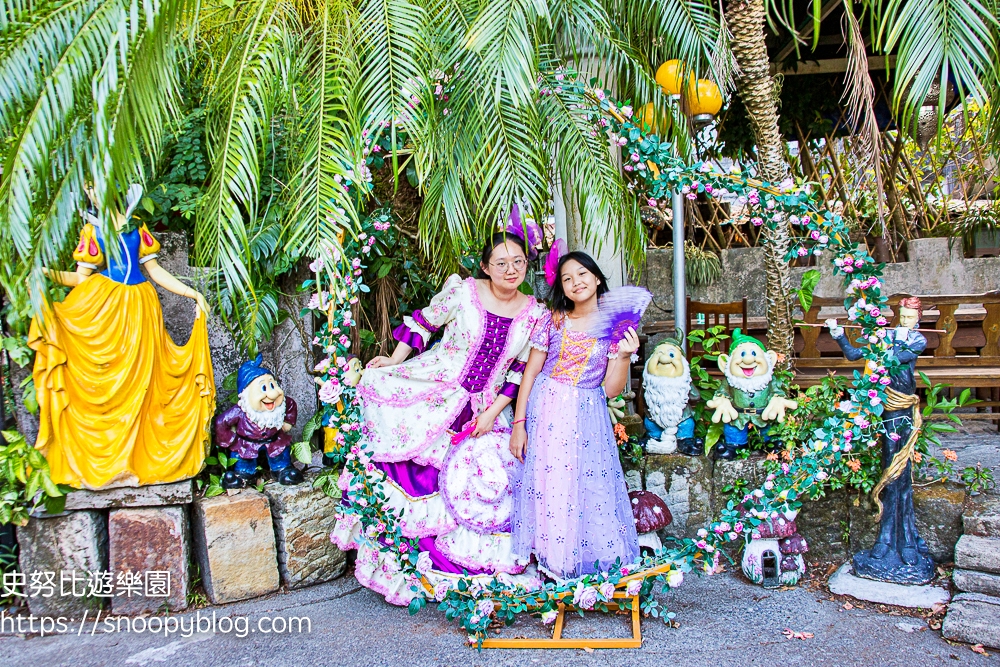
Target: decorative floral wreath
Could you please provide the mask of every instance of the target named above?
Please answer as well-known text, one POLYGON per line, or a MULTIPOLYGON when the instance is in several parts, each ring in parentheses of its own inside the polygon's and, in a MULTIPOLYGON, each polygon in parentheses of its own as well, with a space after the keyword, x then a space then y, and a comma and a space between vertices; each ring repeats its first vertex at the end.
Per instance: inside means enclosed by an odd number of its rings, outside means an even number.
POLYGON ((485 586, 470 579, 459 579, 456 586, 435 593, 424 576, 430 561, 420 553, 417 541, 403 536, 397 515, 383 504, 385 496, 366 447, 358 397, 344 379, 350 342, 347 329, 355 325, 350 307, 367 288, 363 281, 364 257, 391 223, 385 210, 366 220, 357 239, 312 266, 317 278, 305 286, 338 285, 333 296, 318 290, 312 305, 326 320, 314 340, 329 356, 318 365, 323 426, 337 429, 336 438, 345 466, 338 485, 348 499, 339 512, 360 522, 363 536, 373 548, 393 554, 417 594, 408 607, 415 614, 431 599, 469 634, 470 643, 481 644, 493 619, 511 625, 517 615, 526 613, 553 621, 559 603, 571 601, 576 608, 606 611, 616 591, 639 596, 641 612, 668 620, 674 616, 659 606, 653 595, 656 583, 667 589, 681 584, 684 573, 698 570, 711 573, 717 565, 722 545, 748 539, 761 523, 801 508, 803 496, 816 496, 860 457, 879 457, 879 438, 886 433, 882 421, 888 378, 899 364, 887 343, 886 299, 880 278, 883 266, 850 239, 849 228, 842 217, 825 210, 810 185, 785 181, 774 185, 749 178, 737 169, 725 174, 706 162, 685 165, 673 155, 671 144, 644 130, 634 121, 632 108, 613 99, 608 91, 579 83, 574 72, 562 68, 540 81, 540 94, 561 94, 579 101, 574 107, 593 125, 593 137, 605 132, 623 151, 629 188, 652 207, 676 189, 690 198, 732 196, 747 207, 753 225, 791 225, 794 239, 786 259, 831 252, 835 274, 844 276, 848 315, 871 345, 865 349, 865 371, 856 371, 848 400, 803 442, 794 443, 787 461, 768 463, 770 473, 762 486, 747 493, 739 502, 731 500, 716 519, 697 531, 698 539, 675 539, 653 556, 564 583, 548 583, 532 590, 497 578, 485 586))

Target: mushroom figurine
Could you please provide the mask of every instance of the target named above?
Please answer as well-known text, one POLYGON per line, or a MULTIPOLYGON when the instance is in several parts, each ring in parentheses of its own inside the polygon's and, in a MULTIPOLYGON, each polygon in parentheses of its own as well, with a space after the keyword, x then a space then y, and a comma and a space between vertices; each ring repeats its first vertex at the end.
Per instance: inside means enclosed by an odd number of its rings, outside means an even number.
POLYGON ((634 517, 640 550, 649 549, 655 552, 663 547, 657 531, 666 527, 672 522, 672 515, 666 504, 659 496, 652 492, 640 490, 629 492, 629 496, 634 517))
POLYGON ((741 561, 742 570, 751 582, 768 587, 777 587, 783 584, 781 567, 783 554, 781 549, 780 542, 796 534, 797 529, 794 519, 780 514, 777 518, 763 522, 752 530, 750 541, 746 544, 741 561))
POLYGON ((745 547, 741 563, 744 574, 753 582, 768 587, 797 584, 806 569, 802 554, 809 550, 806 541, 798 532, 793 513, 787 513, 764 522, 752 530, 751 540, 745 547))
POLYGON ((780 580, 782 584, 791 586, 797 584, 805 572, 805 563, 802 555, 808 551, 806 539, 797 532, 779 541, 779 548, 782 554, 780 580))

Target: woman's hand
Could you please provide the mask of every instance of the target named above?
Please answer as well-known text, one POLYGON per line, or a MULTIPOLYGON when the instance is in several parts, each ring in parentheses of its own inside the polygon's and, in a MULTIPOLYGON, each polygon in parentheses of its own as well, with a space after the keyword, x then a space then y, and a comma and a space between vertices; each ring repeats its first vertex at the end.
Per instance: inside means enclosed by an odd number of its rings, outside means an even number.
POLYGON ((522 420, 513 426, 511 434, 509 448, 512 455, 522 463, 524 462, 524 457, 526 449, 527 436, 526 431, 525 424, 522 420))
POLYGON ((478 438, 492 431, 495 423, 496 417, 488 411, 479 415, 476 419, 476 427, 470 435, 473 438, 478 438))
POLYGON ((366 366, 366 368, 380 368, 395 365, 391 358, 386 356, 377 356, 370 360, 366 366))
POLYGON ((638 336, 634 328, 630 327, 625 333, 623 340, 618 343, 618 351, 619 357, 629 357, 638 350, 640 344, 638 336))

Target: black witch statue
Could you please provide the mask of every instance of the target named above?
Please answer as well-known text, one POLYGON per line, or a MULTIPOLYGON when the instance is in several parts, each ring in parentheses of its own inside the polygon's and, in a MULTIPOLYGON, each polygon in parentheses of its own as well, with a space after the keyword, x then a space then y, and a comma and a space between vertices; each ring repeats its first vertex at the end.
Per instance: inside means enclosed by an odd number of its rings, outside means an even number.
MULTIPOLYGON (((879 510, 879 533, 873 548, 858 552, 853 558, 853 571, 859 576, 879 581, 917 585, 931 582, 935 573, 935 564, 929 556, 926 542, 917 536, 912 491, 912 460, 922 421, 916 391, 915 360, 926 347, 926 338, 916 330, 922 314, 922 305, 919 298, 909 297, 899 301, 899 326, 888 332, 893 354, 899 365, 891 370, 883 421, 885 433, 882 439, 882 476, 872 493, 879 510)), ((831 335, 850 361, 863 357, 863 350, 853 346, 835 320, 827 320, 831 335)))

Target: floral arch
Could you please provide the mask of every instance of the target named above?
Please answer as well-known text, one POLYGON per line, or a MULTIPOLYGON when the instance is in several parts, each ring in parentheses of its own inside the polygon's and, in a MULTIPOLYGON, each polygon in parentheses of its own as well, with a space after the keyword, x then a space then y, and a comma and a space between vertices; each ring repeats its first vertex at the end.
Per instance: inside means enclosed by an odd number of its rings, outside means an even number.
POLYGON ((689 198, 735 196, 745 204, 754 226, 788 224, 794 233, 786 261, 811 254, 829 255, 835 274, 843 277, 849 316, 869 342, 864 372, 856 372, 848 398, 823 425, 796 442, 786 442, 790 460, 771 464, 766 484, 747 492, 740 503, 731 500, 716 519, 698 530, 698 539, 676 539, 651 557, 565 583, 539 585, 530 589, 496 578, 487 587, 460 577, 454 586, 436 592, 422 573, 428 564, 420 556, 416 540, 404 538, 396 515, 385 505, 386 495, 366 451, 358 397, 348 381, 350 341, 346 333, 353 326, 351 306, 368 287, 363 283, 363 261, 379 235, 390 227, 390 214, 382 210, 366 220, 356 237, 325 261, 313 262, 316 278, 306 286, 335 285, 332 296, 320 290, 310 306, 326 319, 315 341, 329 356, 319 365, 322 401, 326 404, 323 424, 345 466, 338 482, 347 499, 340 511, 361 524, 362 532, 406 576, 417 595, 409 606, 413 614, 435 598, 447 618, 456 621, 480 645, 493 618, 510 625, 520 613, 553 617, 559 602, 571 599, 582 607, 606 611, 615 591, 640 596, 640 610, 649 615, 672 618, 653 598, 654 586, 679 586, 686 571, 712 571, 724 544, 747 539, 763 521, 800 509, 806 496, 818 496, 830 482, 844 482, 861 459, 878 461, 887 381, 896 364, 885 341, 888 323, 880 265, 851 239, 845 219, 826 210, 807 184, 759 182, 737 171, 723 173, 706 162, 687 165, 673 155, 672 146, 638 125, 629 106, 616 101, 609 92, 566 79, 561 86, 576 86, 591 105, 581 109, 597 133, 604 132, 622 149, 631 189, 652 206, 678 189, 689 198))

